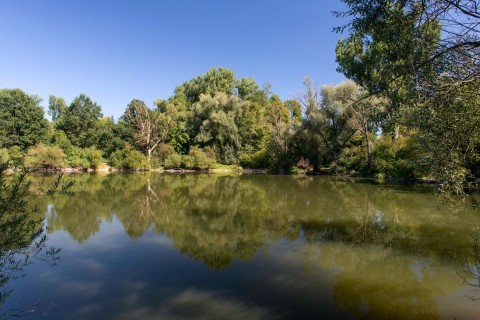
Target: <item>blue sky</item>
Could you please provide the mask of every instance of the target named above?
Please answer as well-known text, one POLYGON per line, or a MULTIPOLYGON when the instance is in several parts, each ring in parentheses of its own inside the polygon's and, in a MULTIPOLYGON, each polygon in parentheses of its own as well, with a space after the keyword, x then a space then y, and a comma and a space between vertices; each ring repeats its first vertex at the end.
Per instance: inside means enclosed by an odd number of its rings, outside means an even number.
POLYGON ((344 76, 336 72, 335 44, 343 36, 332 32, 332 28, 343 23, 332 15, 331 11, 345 9, 339 0, 173 0, 169 1, 151 0, 104 0, 61 1, 47 0, 0 0, 0 36, 2 43, 0 54, 0 88, 20 88, 30 94, 36 94, 44 99, 42 106, 47 107, 49 94, 63 97, 69 104, 79 93, 85 93, 102 106, 103 114, 118 118, 133 98, 142 99, 150 105, 156 98, 167 98, 172 95, 176 85, 204 73, 212 67, 224 67, 234 70, 236 77, 253 76, 259 84, 270 83, 273 91, 283 99, 289 99, 302 89, 303 78, 308 74, 319 84, 335 84, 344 80, 344 76))

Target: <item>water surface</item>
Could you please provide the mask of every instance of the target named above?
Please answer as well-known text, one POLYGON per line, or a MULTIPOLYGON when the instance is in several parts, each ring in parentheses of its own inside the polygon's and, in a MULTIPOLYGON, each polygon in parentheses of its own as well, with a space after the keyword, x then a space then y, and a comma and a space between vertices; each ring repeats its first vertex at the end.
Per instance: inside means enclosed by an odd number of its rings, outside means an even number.
POLYGON ((384 186, 324 177, 298 178, 287 176, 243 176, 146 174, 90 175, 66 176, 77 181, 74 196, 43 197, 38 200, 49 234, 49 246, 61 248, 60 261, 53 267, 38 260, 24 271, 25 277, 5 284, 14 291, 0 311, 27 310, 33 318, 66 319, 480 319, 479 281, 463 271, 467 267, 480 266, 475 257, 474 241, 479 233, 480 215, 461 204, 443 204, 430 193, 411 190, 407 187, 384 186))

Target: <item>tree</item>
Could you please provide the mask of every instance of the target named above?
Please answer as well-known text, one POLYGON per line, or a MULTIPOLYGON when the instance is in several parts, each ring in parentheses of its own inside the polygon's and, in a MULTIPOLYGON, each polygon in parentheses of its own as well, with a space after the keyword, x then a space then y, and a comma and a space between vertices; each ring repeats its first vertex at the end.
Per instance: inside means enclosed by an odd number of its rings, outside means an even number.
POLYGON ((58 121, 65 111, 68 108, 64 99, 60 97, 58 98, 53 95, 50 95, 49 100, 48 113, 51 117, 53 122, 54 122, 58 121))
POLYGON ((262 91, 258 85, 255 81, 253 77, 249 77, 249 78, 244 77, 239 80, 236 80, 236 85, 238 96, 243 100, 257 100, 255 99, 258 95, 262 95, 262 91))
POLYGON ((243 102, 236 96, 230 96, 221 92, 217 92, 214 96, 206 95, 202 95, 199 102, 195 103, 192 107, 193 116, 190 123, 191 130, 194 143, 202 147, 210 146, 214 149, 221 162, 228 164, 237 163, 238 159, 238 154, 241 144, 238 126, 242 113, 248 102, 243 102))
POLYGON ((478 88, 480 81, 480 17, 478 1, 426 0, 388 0, 384 1, 368 0, 343 0, 349 7, 347 12, 336 14, 352 18, 344 29, 348 27, 350 32, 348 39, 339 42, 337 48, 337 59, 340 71, 367 89, 370 95, 384 93, 391 99, 390 107, 384 115, 391 118, 407 115, 405 124, 417 128, 420 132, 422 146, 426 153, 422 161, 433 169, 434 176, 447 190, 461 193, 469 179, 475 178, 472 168, 478 162, 474 161, 478 154, 478 140, 480 125, 477 118, 480 95, 478 88), (455 147, 445 149, 443 141, 451 141, 455 147), (462 141, 458 145, 452 141, 462 141))
POLYGON ((142 100, 133 99, 129 104, 122 118, 132 129, 133 137, 134 141, 146 152, 148 161, 150 162, 152 153, 158 145, 166 140, 172 120, 172 116, 170 110, 165 110, 165 112, 161 112, 160 110, 150 110, 142 100))
POLYGON ((82 94, 75 98, 68 108, 61 114, 56 124, 56 129, 64 131, 71 143, 75 146, 83 148, 87 148, 96 144, 98 138, 97 133, 100 125, 99 121, 103 116, 100 106, 89 98, 87 95, 82 94))
POLYGON ((25 149, 38 143, 46 139, 48 121, 44 117, 43 109, 40 105, 41 99, 35 96, 28 95, 23 91, 19 89, 2 89, 0 92, 0 148, 9 148, 15 146, 25 149))
POLYGON ((235 84, 236 80, 233 71, 220 67, 210 69, 206 74, 185 82, 176 88, 175 95, 184 94, 188 103, 192 104, 200 100, 202 94, 207 95, 212 95, 218 92, 222 92, 228 95, 236 94, 235 84))
POLYGON ((359 133, 364 137, 367 162, 367 167, 368 171, 372 171, 372 149, 371 134, 375 134, 378 129, 377 121, 382 114, 386 100, 378 96, 368 96, 368 92, 360 87, 352 81, 346 81, 334 87, 327 86, 322 88, 322 103, 327 113, 332 119, 331 124, 334 125, 340 123, 339 118, 345 117, 342 122, 346 129, 338 126, 333 131, 339 142, 338 148, 343 148, 355 133, 359 133), (345 131, 346 135, 341 134, 345 131))
POLYGON ((96 147, 103 152, 104 156, 108 158, 113 152, 122 148, 126 143, 131 142, 131 132, 121 132, 125 129, 123 123, 115 123, 112 117, 105 117, 100 119, 98 123, 97 132, 95 132, 96 147))
POLYGON ((277 96, 272 96, 266 111, 265 119, 269 133, 269 142, 266 149, 275 164, 275 170, 286 173, 288 172, 293 161, 290 159, 291 153, 291 147, 293 142, 293 138, 297 131, 300 125, 300 119, 296 118, 290 111, 287 105, 282 102, 277 96))
POLYGON ((321 164, 321 148, 328 142, 324 130, 326 124, 326 120, 321 110, 322 109, 321 100, 321 92, 320 87, 316 84, 308 77, 306 77, 303 82, 305 90, 297 95, 296 100, 303 110, 304 115, 302 122, 300 139, 302 140, 301 144, 303 148, 302 152, 313 166, 313 170, 318 172, 321 164))
POLYGON ((402 108, 411 104, 415 97, 415 92, 421 79, 431 77, 433 66, 424 62, 428 60, 437 48, 440 37, 440 25, 437 20, 423 21, 421 5, 415 4, 411 1, 365 1, 347 0, 343 1, 349 6, 349 11, 337 15, 348 16, 354 19, 347 25, 351 33, 347 39, 339 41, 336 48, 336 58, 339 65, 337 70, 366 90, 368 94, 362 96, 362 98, 380 94, 388 97, 390 101, 382 123, 384 133, 394 130, 394 138, 398 139, 399 125, 408 121, 403 119, 402 108))
POLYGON ((309 140, 311 150, 308 152, 307 157, 314 166, 314 170, 318 170, 320 163, 321 146, 326 146, 323 155, 325 163, 333 163, 336 170, 339 157, 342 150, 351 139, 357 130, 351 126, 350 120, 352 111, 351 106, 357 93, 357 86, 352 82, 347 82, 334 86, 325 86, 321 88, 313 82, 309 77, 304 80, 305 91, 299 94, 297 99, 304 109, 304 117, 302 125, 302 130, 307 134, 305 139, 309 140))
POLYGON ((170 115, 171 119, 166 140, 174 149, 177 152, 181 152, 185 153, 188 152, 190 137, 187 131, 187 122, 191 116, 192 112, 187 106, 187 102, 184 95, 176 95, 166 100, 158 99, 154 102, 159 112, 170 115))

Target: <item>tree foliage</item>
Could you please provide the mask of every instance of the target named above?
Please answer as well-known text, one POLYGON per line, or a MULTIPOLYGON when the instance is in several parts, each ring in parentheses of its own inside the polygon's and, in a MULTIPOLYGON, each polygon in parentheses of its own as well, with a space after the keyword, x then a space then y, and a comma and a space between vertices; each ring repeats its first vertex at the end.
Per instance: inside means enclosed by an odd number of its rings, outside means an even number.
POLYGON ((97 143, 98 139, 97 133, 99 128, 99 119, 103 117, 100 106, 89 98, 87 95, 82 94, 75 98, 68 108, 62 113, 58 114, 58 120, 56 123, 56 128, 65 132, 68 138, 74 146, 85 148, 91 147, 97 143))
POLYGON ((35 96, 29 95, 19 89, 2 89, 0 92, 0 148, 8 148, 17 146, 24 150, 29 147, 41 142, 45 137, 47 133, 47 122, 44 118, 44 112, 40 105, 41 99, 35 96))
POLYGON ((406 127, 418 130, 421 144, 425 152, 421 160, 437 180, 442 182, 443 190, 461 192, 477 176, 478 154, 478 137, 480 128, 478 103, 480 96, 478 89, 480 82, 480 18, 478 1, 453 1, 447 0, 431 1, 410 0, 406 1, 345 0, 349 10, 338 14, 352 19, 344 29, 349 31, 349 37, 337 44, 337 58, 339 70, 365 88, 369 95, 387 95, 390 101, 384 114, 384 130, 390 127, 385 123, 390 119, 396 119, 406 127))

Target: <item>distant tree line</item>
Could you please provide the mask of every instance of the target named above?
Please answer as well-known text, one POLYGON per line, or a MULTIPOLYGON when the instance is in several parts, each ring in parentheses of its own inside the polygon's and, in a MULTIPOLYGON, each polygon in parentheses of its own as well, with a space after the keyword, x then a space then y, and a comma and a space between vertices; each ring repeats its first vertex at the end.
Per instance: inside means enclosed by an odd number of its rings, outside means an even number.
MULTIPOLYGON (((224 68, 213 68, 205 74, 177 86, 173 96, 165 100, 156 100, 151 108, 138 98, 131 101, 118 121, 110 117, 104 117, 100 106, 86 95, 81 94, 68 104, 61 98, 50 95, 48 111, 52 121, 45 119, 39 98, 25 93, 17 88, 0 90, 1 131, 0 142, 2 161, 9 161, 13 164, 23 159, 28 166, 55 169, 64 167, 83 168, 96 168, 105 163, 117 168, 131 169, 160 167, 206 169, 221 165, 238 165, 245 168, 265 168, 279 173, 318 172, 338 174, 375 175, 379 177, 408 178, 434 177, 434 169, 426 160, 436 156, 436 150, 425 149, 425 143, 432 143, 436 136, 426 140, 427 133, 405 114, 403 119, 391 112, 393 101, 386 95, 371 95, 369 90, 349 80, 338 85, 320 87, 307 77, 304 82, 304 90, 291 100, 283 101, 276 95, 271 93, 268 85, 262 88, 251 78, 236 79, 232 71, 224 68)), ((473 168, 478 165, 478 158, 472 157, 465 169, 475 174, 473 168)), ((478 129, 474 141, 477 146, 471 152, 478 152, 478 129)))

